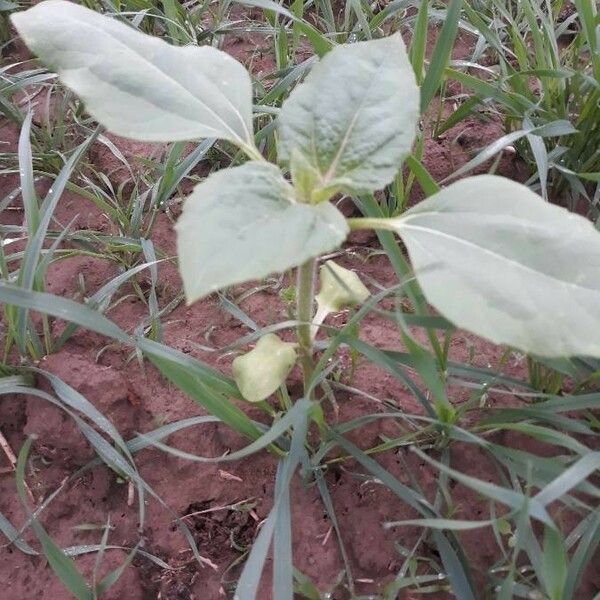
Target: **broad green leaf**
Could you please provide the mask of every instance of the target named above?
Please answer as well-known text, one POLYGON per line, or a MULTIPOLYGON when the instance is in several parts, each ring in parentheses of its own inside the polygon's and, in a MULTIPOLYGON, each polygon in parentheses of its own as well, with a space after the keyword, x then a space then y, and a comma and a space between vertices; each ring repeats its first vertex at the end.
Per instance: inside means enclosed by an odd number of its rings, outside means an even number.
POLYGON ((286 161, 293 159, 293 177, 309 181, 317 177, 311 201, 318 202, 341 190, 370 191, 380 189, 393 180, 402 160, 410 151, 414 139, 419 112, 419 93, 413 72, 400 34, 383 39, 340 46, 330 51, 310 72, 305 82, 297 87, 283 105, 279 118, 279 156, 286 161))
POLYGON ((429 302, 454 324, 499 344, 506 344, 537 355, 553 357, 577 355, 600 356, 600 311, 600 235, 589 221, 543 200, 524 186, 504 178, 484 174, 454 183, 410 210, 391 224, 406 245, 418 280, 429 302))
POLYGON ((232 365, 233 375, 243 397, 250 402, 259 402, 266 399, 278 389, 285 381, 296 361, 296 352, 293 344, 282 341, 277 335, 271 333, 260 338, 253 350, 235 359, 232 365))
POLYGON ((49 0, 11 16, 15 27, 30 49, 57 72, 62 82, 82 98, 90 114, 115 134, 144 141, 178 141, 207 137, 227 139, 245 148, 253 148, 252 117, 252 89, 249 75, 243 66, 227 54, 211 47, 174 47, 157 38, 146 35, 119 21, 64 0, 49 0))
POLYGON ((183 212, 176 226, 179 262, 188 304, 223 287, 265 277, 273 272, 282 272, 338 247, 345 239, 348 229, 343 215, 331 204, 309 205, 296 202, 293 189, 284 179, 277 167, 268 163, 251 161, 241 166, 214 173, 196 187, 185 203, 183 212))

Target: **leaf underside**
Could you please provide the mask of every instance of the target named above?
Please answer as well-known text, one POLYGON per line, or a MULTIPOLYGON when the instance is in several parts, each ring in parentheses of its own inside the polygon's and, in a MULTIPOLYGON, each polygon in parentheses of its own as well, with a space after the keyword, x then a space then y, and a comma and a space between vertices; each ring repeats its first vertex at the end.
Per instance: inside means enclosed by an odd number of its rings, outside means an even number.
POLYGON ((553 357, 579 355, 600 356, 600 236, 591 223, 585 219, 544 201, 523 185, 501 177, 485 175, 470 178, 454 183, 410 210, 396 222, 396 228, 407 248, 418 280, 429 302, 456 325, 497 343, 506 344, 537 355, 553 357))
POLYGON ((88 112, 113 133, 138 140, 156 142, 181 141, 207 137, 226 139, 242 146, 252 144, 252 89, 249 75, 243 66, 227 54, 209 46, 175 47, 158 38, 146 35, 115 19, 63 0, 47 0, 26 11, 15 13, 11 18, 15 27, 30 49, 57 72, 62 82, 84 100, 88 112))

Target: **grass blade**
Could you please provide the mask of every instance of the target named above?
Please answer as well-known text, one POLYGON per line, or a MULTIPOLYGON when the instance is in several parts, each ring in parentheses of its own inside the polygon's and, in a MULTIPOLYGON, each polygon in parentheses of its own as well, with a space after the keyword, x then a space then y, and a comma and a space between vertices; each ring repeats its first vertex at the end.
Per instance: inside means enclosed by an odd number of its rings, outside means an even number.
POLYGON ((462 0, 449 0, 444 23, 442 27, 431 56, 427 72, 421 87, 421 114, 425 112, 440 86, 447 66, 449 61, 454 43, 458 30, 458 25, 460 17, 462 4, 462 0))
MULTIPOLYGON (((91 590, 75 566, 74 562, 53 542, 36 518, 31 519, 32 527, 42 546, 43 551, 51 568, 64 586, 77 600, 92 600, 91 590)), ((18 492, 23 505, 27 507, 27 496, 24 483, 25 479, 25 467, 33 439, 29 438, 23 445, 19 453, 16 468, 16 480, 18 492)))
POLYGON ((431 458, 417 448, 413 447, 413 451, 417 453, 419 457, 440 470, 445 472, 459 482, 484 496, 508 506, 513 509, 518 510, 526 505, 530 516, 551 527, 556 528, 556 526, 542 504, 534 498, 528 498, 515 490, 503 488, 495 484, 472 477, 459 472, 431 458))
MULTIPOLYGON (((289 488, 292 476, 306 451, 304 447, 308 424, 308 412, 311 405, 310 401, 299 401, 303 406, 303 411, 296 416, 289 454, 281 460, 278 468, 275 488, 280 491, 279 495, 275 497, 273 507, 262 527, 256 539, 237 584, 235 596, 236 600, 255 600, 257 593, 261 575, 271 542, 281 506, 287 496, 281 491, 289 488)), ((281 600, 277 596, 273 600, 281 600)))
POLYGON ((593 473, 600 470, 600 452, 596 451, 584 455, 549 484, 533 498, 542 505, 546 506, 559 498, 577 486, 593 473))

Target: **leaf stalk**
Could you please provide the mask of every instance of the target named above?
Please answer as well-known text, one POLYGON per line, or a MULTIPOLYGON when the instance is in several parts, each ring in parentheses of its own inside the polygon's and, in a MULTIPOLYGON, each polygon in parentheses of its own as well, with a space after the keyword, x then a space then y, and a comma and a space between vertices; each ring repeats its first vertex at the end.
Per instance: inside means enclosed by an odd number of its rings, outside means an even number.
POLYGON ((313 358, 313 348, 311 326, 312 321, 315 292, 315 273, 316 259, 311 259, 300 266, 297 270, 296 309, 298 322, 296 335, 299 347, 299 356, 303 374, 304 393, 308 391, 314 367, 313 358))

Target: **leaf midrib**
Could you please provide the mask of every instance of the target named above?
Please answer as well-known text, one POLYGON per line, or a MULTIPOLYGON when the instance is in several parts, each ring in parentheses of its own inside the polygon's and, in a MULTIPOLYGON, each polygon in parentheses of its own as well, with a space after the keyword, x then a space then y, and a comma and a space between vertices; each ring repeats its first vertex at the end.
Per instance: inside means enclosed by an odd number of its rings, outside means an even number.
POLYGON ((492 256, 498 260, 502 260, 517 268, 537 276, 551 280, 565 286, 572 287, 579 290, 585 290, 599 294, 600 290, 559 279, 553 275, 536 270, 529 266, 479 245, 468 240, 451 235, 441 231, 416 225, 401 223, 399 229, 399 234, 403 230, 416 230, 431 235, 449 239, 455 243, 479 250, 483 253, 492 256))
MULTIPOLYGON (((366 86, 365 91, 352 118, 340 143, 340 146, 329 167, 323 178, 323 185, 329 184, 334 176, 343 151, 344 152, 349 140, 351 134, 356 124, 359 115, 363 108, 370 93, 370 86, 366 86)), ((375 67, 373 78, 374 79, 378 78, 382 67, 386 63, 385 58, 381 58, 378 62, 375 67)), ((315 161, 318 166, 317 157, 315 154, 315 161)), ((313 143, 313 148, 315 147, 313 143)))

